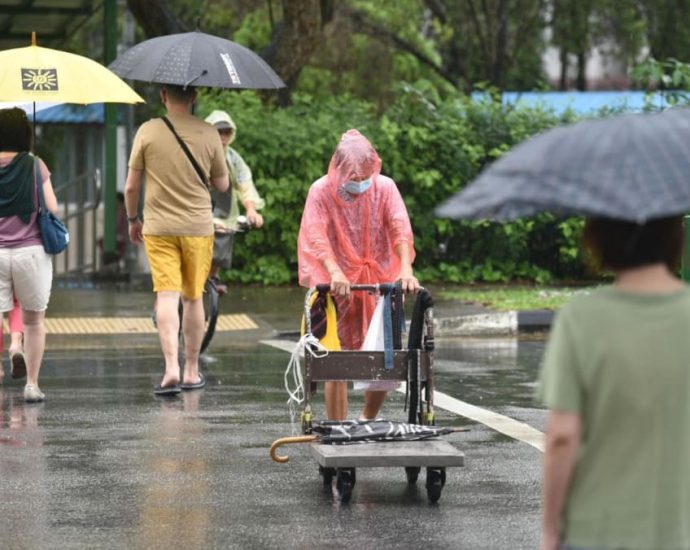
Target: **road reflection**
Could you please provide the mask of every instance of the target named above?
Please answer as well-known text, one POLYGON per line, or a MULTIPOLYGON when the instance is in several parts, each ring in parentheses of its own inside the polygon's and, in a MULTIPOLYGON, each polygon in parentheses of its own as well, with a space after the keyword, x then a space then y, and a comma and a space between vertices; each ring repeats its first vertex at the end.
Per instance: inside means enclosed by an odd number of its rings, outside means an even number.
POLYGON ((149 442, 151 446, 142 465, 145 476, 140 504, 138 539, 138 548, 201 548, 205 546, 214 521, 210 497, 209 466, 207 458, 199 450, 199 446, 204 445, 204 437, 208 430, 207 422, 199 416, 199 406, 205 390, 186 391, 177 397, 160 400, 160 407, 151 423, 149 442))
POLYGON ((43 445, 44 435, 39 420, 44 408, 44 403, 25 404, 21 392, 3 387, 0 391, 0 485, 1 489, 3 524, 2 537, 5 542, 9 541, 18 548, 28 548, 33 546, 33 537, 37 536, 42 540, 47 537, 50 525, 49 503, 50 499, 47 477, 47 454, 43 445))

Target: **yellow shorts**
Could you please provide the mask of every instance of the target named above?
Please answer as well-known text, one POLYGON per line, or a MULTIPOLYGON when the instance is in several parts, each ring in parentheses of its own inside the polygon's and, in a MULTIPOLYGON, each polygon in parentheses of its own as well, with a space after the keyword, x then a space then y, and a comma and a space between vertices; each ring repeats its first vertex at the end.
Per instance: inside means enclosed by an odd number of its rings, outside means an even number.
POLYGON ((213 235, 201 237, 186 237, 151 235, 144 235, 144 242, 153 282, 154 292, 167 291, 173 291, 180 292, 185 299, 196 300, 202 296, 205 282, 208 277, 211 266, 214 239, 213 235))

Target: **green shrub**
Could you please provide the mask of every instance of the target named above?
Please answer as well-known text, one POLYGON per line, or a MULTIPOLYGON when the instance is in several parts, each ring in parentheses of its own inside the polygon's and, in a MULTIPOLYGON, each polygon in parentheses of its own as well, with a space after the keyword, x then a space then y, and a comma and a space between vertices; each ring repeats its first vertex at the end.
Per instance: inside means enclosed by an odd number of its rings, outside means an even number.
POLYGON ((544 109, 506 107, 489 95, 483 101, 471 101, 463 96, 440 99, 431 86, 421 83, 401 86, 394 101, 380 115, 373 104, 347 97, 335 97, 317 102, 308 96, 295 96, 293 105, 284 109, 267 108, 252 92, 207 94, 202 101, 201 115, 217 108, 229 111, 238 125, 237 141, 233 144, 251 167, 258 190, 266 201, 264 229, 243 235, 236 241, 233 270, 226 276, 243 282, 284 283, 296 280, 296 240, 303 207, 310 184, 324 173, 341 134, 349 128, 357 128, 372 141, 383 161, 382 171, 396 181, 407 206, 413 226, 417 256, 415 267, 423 281, 444 280, 449 282, 529 280, 539 282, 583 276, 583 266, 578 246, 582 225, 581 220, 557 218, 547 214, 506 224, 460 222, 436 218, 432 212, 438 204, 471 181, 484 166, 527 137, 563 121, 544 109))

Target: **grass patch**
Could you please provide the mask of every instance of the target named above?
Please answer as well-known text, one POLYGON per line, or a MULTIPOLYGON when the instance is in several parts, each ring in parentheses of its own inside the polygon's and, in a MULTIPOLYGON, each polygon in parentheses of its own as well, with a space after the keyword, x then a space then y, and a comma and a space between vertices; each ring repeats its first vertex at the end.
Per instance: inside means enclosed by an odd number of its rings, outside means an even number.
POLYGON ((592 287, 579 288, 565 287, 499 287, 495 288, 481 287, 469 287, 456 289, 445 289, 435 293, 440 299, 449 300, 456 300, 478 304, 498 311, 511 310, 521 310, 544 309, 557 310, 570 300, 574 295, 589 292, 592 287))

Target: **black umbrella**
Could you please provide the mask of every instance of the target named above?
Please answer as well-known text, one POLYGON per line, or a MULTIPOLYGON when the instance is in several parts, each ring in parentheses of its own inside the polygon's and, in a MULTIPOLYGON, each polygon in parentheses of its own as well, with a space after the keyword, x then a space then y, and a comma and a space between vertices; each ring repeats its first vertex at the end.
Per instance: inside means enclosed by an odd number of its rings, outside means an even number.
POLYGON ((234 42, 198 31, 155 37, 132 47, 116 58, 109 66, 112 71, 124 79, 164 84, 188 85, 198 87, 208 87, 246 89, 273 89, 285 87, 284 83, 267 63, 259 56, 249 49, 234 42))
POLYGON ((369 441, 403 441, 422 440, 455 432, 454 428, 448 428, 435 426, 411 424, 402 422, 381 420, 367 421, 355 420, 347 421, 324 421, 313 424, 313 432, 319 435, 319 439, 321 443, 335 444, 354 443, 369 441))
POLYGON ((467 428, 454 428, 412 424, 394 421, 379 420, 369 421, 358 420, 338 421, 324 421, 314 423, 313 427, 314 435, 280 438, 272 444, 270 451, 271 458, 277 462, 283 463, 288 461, 288 456, 277 455, 277 450, 281 445, 292 443, 318 442, 326 444, 343 444, 394 441, 415 441, 428 439, 456 432, 467 431, 467 428))
POLYGON ((690 109, 678 108, 654 114, 632 114, 588 121, 549 130, 517 146, 483 171, 479 177, 436 209, 437 216, 452 218, 509 220, 546 211, 562 214, 612 218, 640 223, 655 218, 681 214, 690 210, 690 157, 687 144, 690 137, 690 109))

